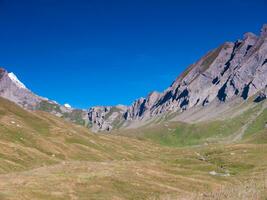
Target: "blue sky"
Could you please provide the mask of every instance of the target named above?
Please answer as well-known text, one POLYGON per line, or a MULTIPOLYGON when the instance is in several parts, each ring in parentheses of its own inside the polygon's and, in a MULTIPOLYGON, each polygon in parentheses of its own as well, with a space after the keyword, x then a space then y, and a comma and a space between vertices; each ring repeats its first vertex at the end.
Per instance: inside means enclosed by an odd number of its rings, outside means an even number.
POLYGON ((105 105, 128 104, 154 90, 162 91, 190 64, 194 62, 210 50, 227 41, 233 41, 242 37, 243 33, 250 31, 258 34, 263 23, 267 23, 267 0, 256 0, 252 1, 238 0, 213 1, 209 0, 198 1, 188 0, 184 1, 164 0, 155 0, 151 1, 143 0, 98 0, 92 1, 86 0, 0 0, 0 65, 15 73, 26 86, 36 93, 62 103, 68 102, 73 106, 81 108, 87 108, 94 105, 105 105))

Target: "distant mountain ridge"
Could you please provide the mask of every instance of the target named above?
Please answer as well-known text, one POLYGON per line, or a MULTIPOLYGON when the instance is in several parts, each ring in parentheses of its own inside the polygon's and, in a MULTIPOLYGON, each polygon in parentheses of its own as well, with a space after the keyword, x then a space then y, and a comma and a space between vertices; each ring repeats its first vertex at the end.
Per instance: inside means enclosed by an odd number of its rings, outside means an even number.
POLYGON ((0 96, 10 100, 27 109, 33 109, 42 101, 48 100, 48 99, 38 96, 33 93, 28 89, 27 89, 25 85, 19 81, 15 74, 11 72, 9 72, 3 68, 0 68, 0 96))
POLYGON ((140 98, 135 101, 129 106, 120 105, 116 106, 98 106, 92 107, 87 110, 75 109, 68 104, 61 105, 56 102, 37 95, 32 92, 18 79, 14 73, 8 72, 4 68, 0 68, 0 96, 10 100, 29 110, 42 110, 63 118, 75 123, 91 127, 94 132, 103 131, 108 131, 115 129, 137 127, 150 122, 154 119, 160 117, 168 117, 169 120, 183 120, 189 122, 202 118, 202 115, 209 115, 211 119, 221 107, 236 100, 245 101, 252 97, 255 103, 265 100, 267 95, 267 25, 265 24, 262 28, 259 36, 252 33, 246 33, 243 38, 234 42, 226 42, 217 48, 209 52, 195 63, 191 65, 162 93, 156 92, 152 92, 145 98, 140 98), (201 108, 206 108, 207 112, 200 112, 201 108))
POLYGON ((66 119, 72 122, 77 123, 83 125, 88 125, 88 119, 86 110, 73 109, 67 104, 61 105, 54 101, 50 100, 47 98, 41 97, 35 94, 28 89, 17 77, 14 73, 10 72, 3 68, 0 68, 0 96, 5 98, 17 104, 26 109, 31 110, 42 110, 51 113, 55 115, 66 119))
POLYGON ((252 33, 245 33, 243 39, 235 42, 226 42, 219 47, 209 52, 195 63, 190 66, 173 82, 171 86, 162 93, 154 92, 150 93, 146 98, 137 99, 131 106, 125 107, 123 109, 115 107, 103 107, 99 106, 90 108, 88 113, 91 124, 94 131, 108 131, 114 128, 126 127, 133 123, 141 123, 152 118, 169 113, 185 113, 195 107, 206 107, 213 102, 225 103, 237 98, 244 101, 255 95, 255 102, 266 99, 267 76, 267 24, 262 27, 259 37, 252 33))

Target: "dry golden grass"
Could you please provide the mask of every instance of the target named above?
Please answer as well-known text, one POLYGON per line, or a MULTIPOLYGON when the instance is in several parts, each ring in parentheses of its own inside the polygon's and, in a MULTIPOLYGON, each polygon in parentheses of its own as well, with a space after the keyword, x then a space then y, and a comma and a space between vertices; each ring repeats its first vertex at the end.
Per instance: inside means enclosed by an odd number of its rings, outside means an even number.
POLYGON ((265 200, 267 196, 267 180, 265 176, 261 177, 263 175, 261 174, 260 173, 259 177, 255 177, 240 183, 237 185, 228 185, 210 193, 202 193, 196 197, 196 199, 205 200, 223 200, 221 199, 227 200, 231 200, 236 199, 236 200, 240 199, 245 200, 265 200))
POLYGON ((97 135, 89 132, 86 128, 66 122, 61 119, 44 112, 28 112, 8 101, 0 98, 0 199, 6 200, 17 199, 23 200, 34 199, 68 199, 72 200, 79 199, 184 199, 262 199, 266 198, 265 181, 259 177, 266 175, 267 163, 267 144, 214 144, 195 147, 182 147, 178 148, 166 147, 144 140, 111 135, 97 135), (215 170, 216 175, 209 174, 215 170), (220 176, 229 173, 230 176, 220 176))

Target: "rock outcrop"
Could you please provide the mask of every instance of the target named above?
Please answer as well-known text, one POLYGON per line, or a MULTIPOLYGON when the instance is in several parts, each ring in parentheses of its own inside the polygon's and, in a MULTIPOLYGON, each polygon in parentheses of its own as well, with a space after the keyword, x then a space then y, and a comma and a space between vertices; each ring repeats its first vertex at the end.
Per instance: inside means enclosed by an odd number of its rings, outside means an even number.
MULTIPOLYGON (((118 117, 121 121, 120 124, 129 124, 130 121, 143 121, 170 112, 185 112, 189 109, 199 106, 208 106, 211 102, 216 101, 223 103, 231 100, 235 98, 239 98, 245 100, 261 92, 261 94, 255 102, 266 99, 266 94, 262 92, 265 88, 267 84, 267 25, 263 25, 259 37, 252 33, 245 33, 243 39, 233 42, 226 42, 219 47, 209 52, 203 57, 195 63, 188 67, 163 93, 153 92, 145 98, 141 98, 135 101, 132 105, 127 107, 124 113, 120 112, 118 117)), ((112 121, 107 117, 102 117, 104 107, 98 107, 99 112, 93 109, 89 109, 89 116, 95 115, 94 120, 91 116, 89 119, 93 125, 95 131, 100 130, 110 130, 112 127, 112 121)), ((110 107, 103 113, 107 116, 112 107, 110 107)))
POLYGON ((119 105, 114 107, 110 106, 102 107, 104 106, 98 106, 90 108, 88 112, 88 116, 89 120, 91 123, 92 130, 95 132, 100 131, 109 131, 113 129, 114 128, 119 128, 119 127, 124 120, 123 118, 123 114, 125 113, 127 108, 126 106, 119 105))

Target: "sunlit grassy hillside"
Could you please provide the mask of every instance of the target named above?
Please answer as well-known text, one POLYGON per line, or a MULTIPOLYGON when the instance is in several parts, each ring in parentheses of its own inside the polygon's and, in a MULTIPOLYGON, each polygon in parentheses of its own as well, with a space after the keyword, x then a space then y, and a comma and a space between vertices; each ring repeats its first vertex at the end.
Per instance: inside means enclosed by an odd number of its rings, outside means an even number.
MULTIPOLYGON (((256 142, 257 138, 265 137, 265 133, 267 129, 267 102, 262 102, 257 104, 253 103, 248 103, 241 106, 248 106, 248 109, 243 109, 245 110, 236 116, 236 112, 224 114, 223 120, 212 120, 188 124, 190 123, 177 122, 169 120, 161 120, 160 123, 152 123, 145 126, 134 129, 128 129, 114 130, 113 133, 117 135, 122 135, 139 139, 144 140, 144 139, 152 141, 164 146, 175 147, 180 147, 223 143, 230 143, 252 141, 256 142), (235 117, 231 117, 232 114, 235 117)), ((266 142, 266 140, 258 140, 258 142, 266 142)))
POLYGON ((84 127, 72 124, 45 112, 29 112, 0 97, 0 199, 65 199, 215 199, 266 199, 265 179, 267 166, 267 141, 265 125, 266 113, 262 113, 254 121, 250 121, 241 141, 229 143, 232 132, 239 129, 239 123, 245 123, 250 112, 236 119, 237 125, 230 121, 221 124, 217 122, 210 124, 193 125, 189 127, 172 123, 151 129, 149 133, 137 130, 131 134, 141 134, 137 138, 113 135, 94 134, 84 127), (213 142, 207 142, 207 138, 213 138, 213 141, 224 139, 225 143, 213 142))

